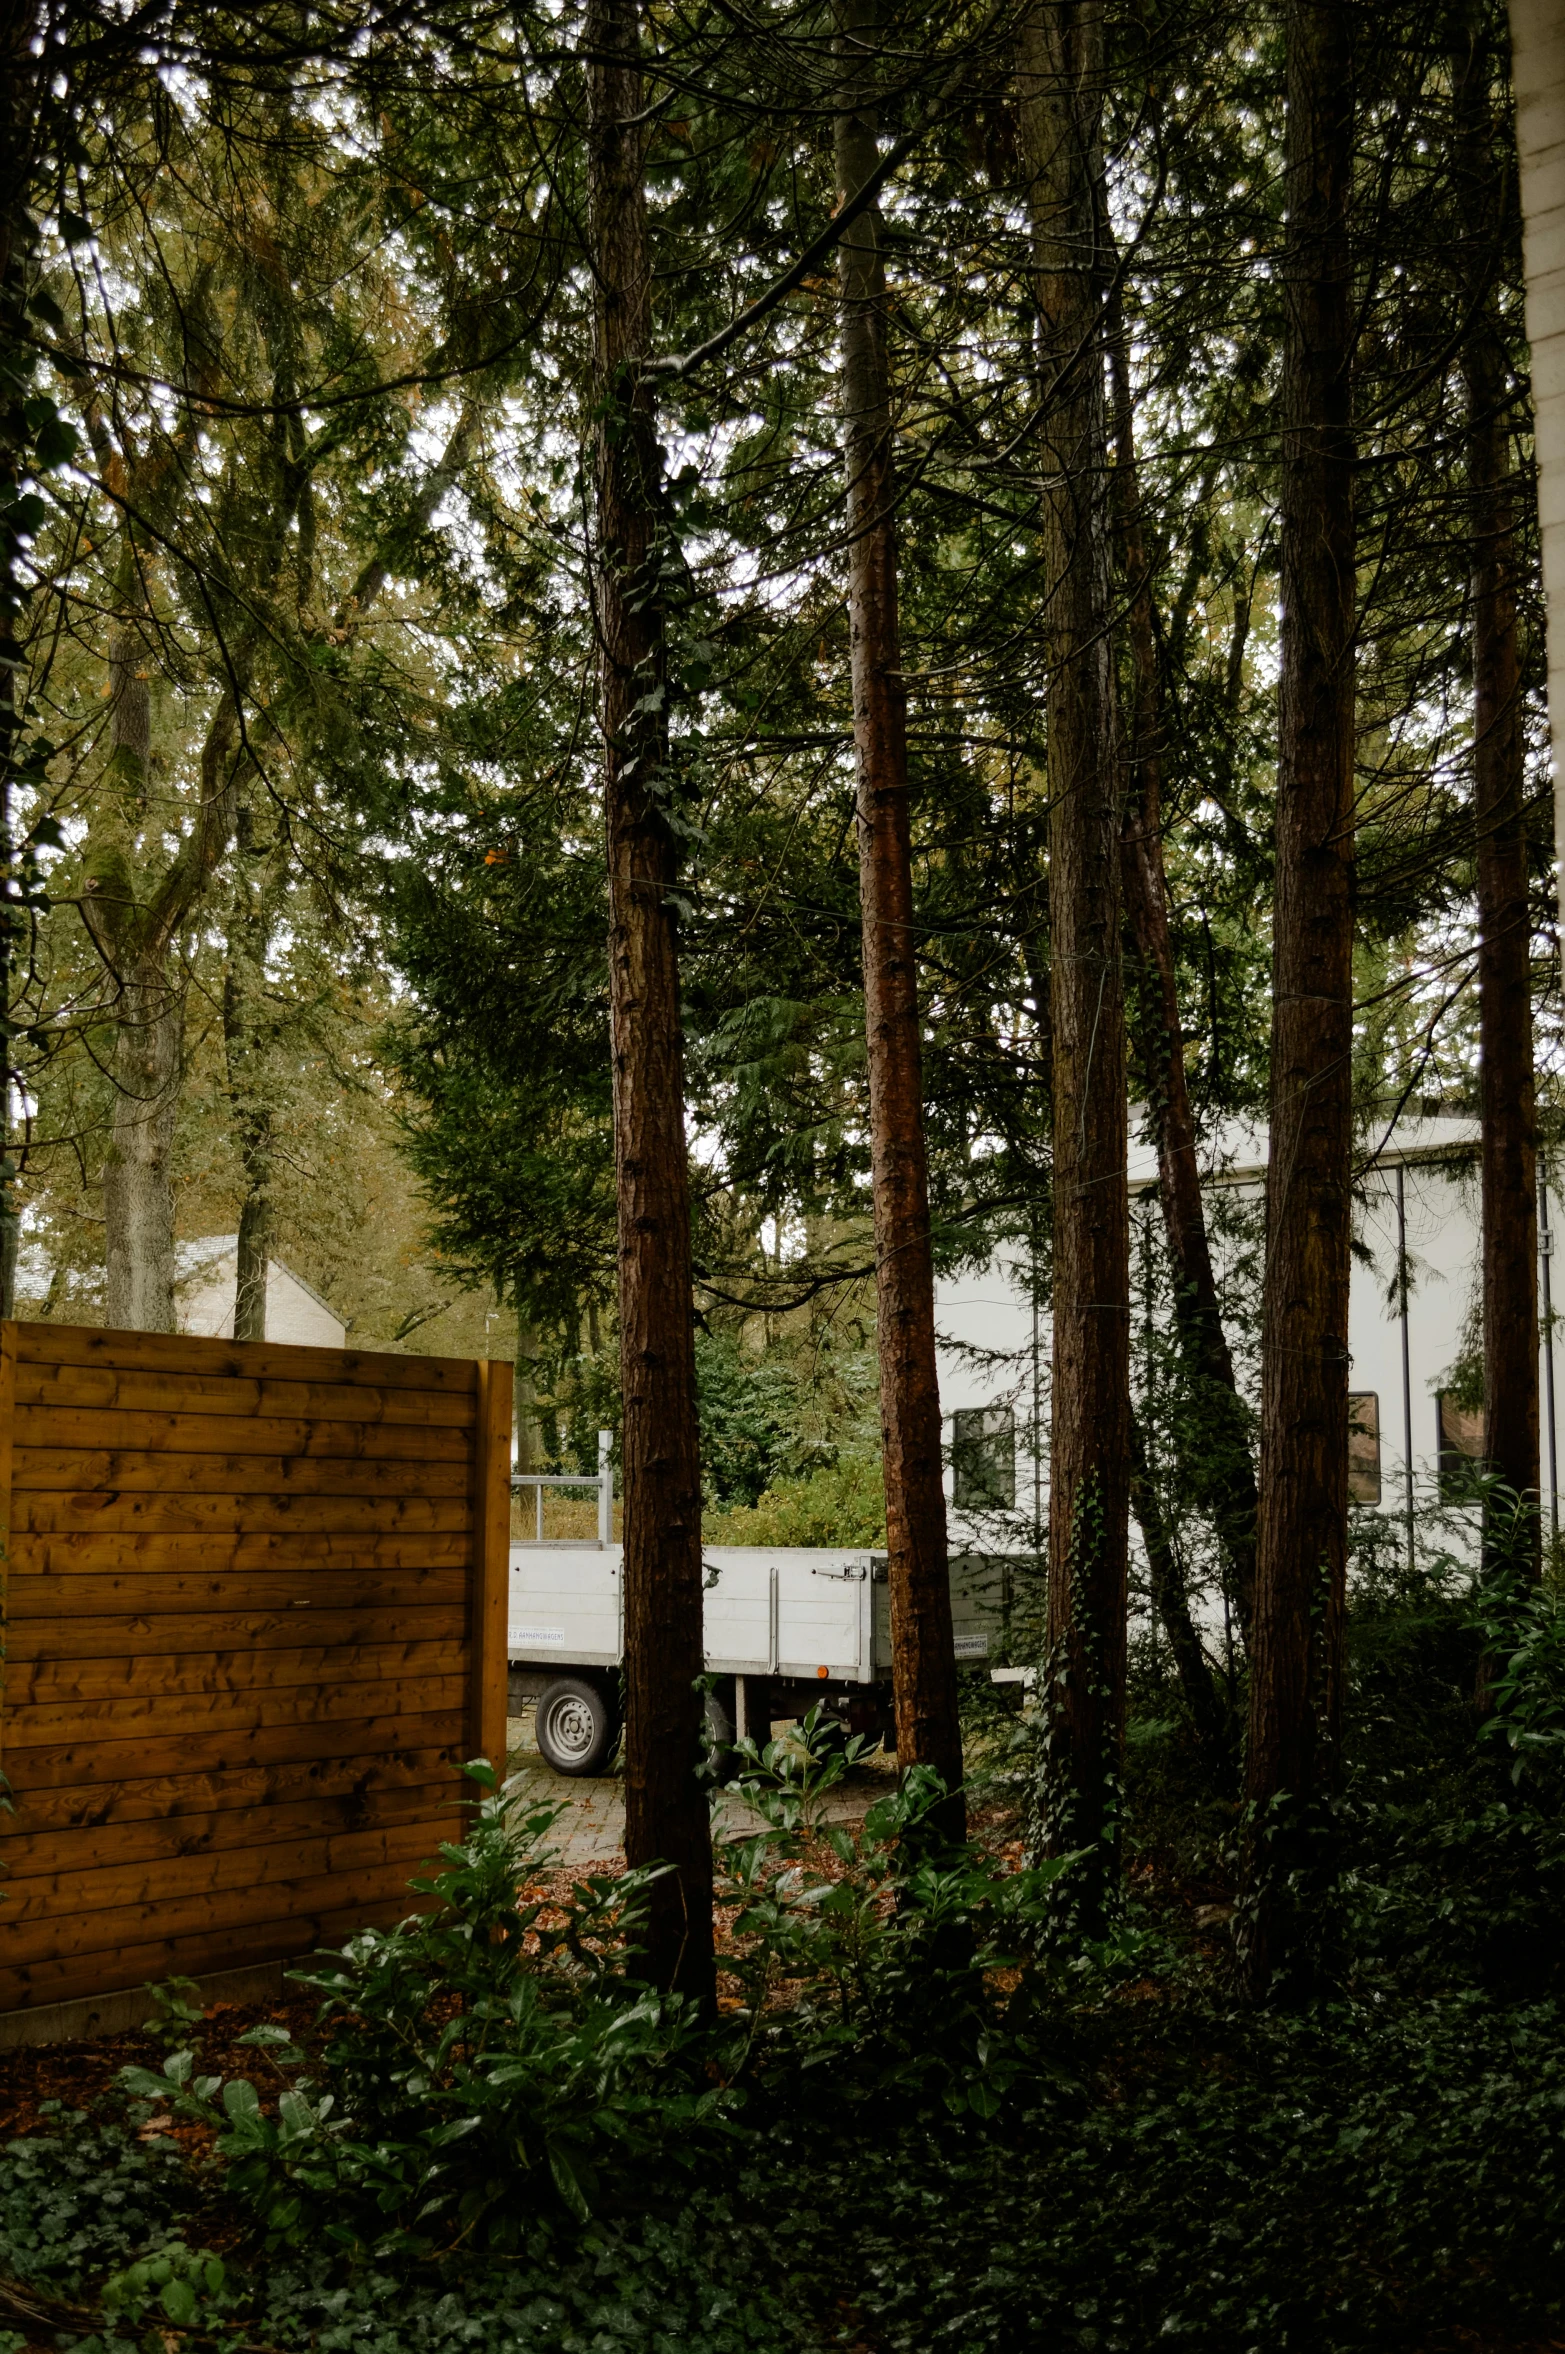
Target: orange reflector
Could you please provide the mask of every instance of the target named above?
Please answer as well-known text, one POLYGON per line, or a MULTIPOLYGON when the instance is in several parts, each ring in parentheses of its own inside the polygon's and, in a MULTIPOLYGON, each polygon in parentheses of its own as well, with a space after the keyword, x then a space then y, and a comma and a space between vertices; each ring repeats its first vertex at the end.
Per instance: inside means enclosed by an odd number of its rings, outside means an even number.
POLYGON ((818 1667, 816 1676, 820 1679, 827 1679, 830 1671, 827 1666, 823 1665, 818 1667))

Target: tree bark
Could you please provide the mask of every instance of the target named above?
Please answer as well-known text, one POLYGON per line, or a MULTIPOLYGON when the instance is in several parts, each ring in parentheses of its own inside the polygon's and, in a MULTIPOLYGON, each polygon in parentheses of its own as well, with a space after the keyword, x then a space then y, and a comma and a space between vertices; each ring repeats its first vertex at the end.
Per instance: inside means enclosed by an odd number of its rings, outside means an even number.
POLYGON ((633 1868, 661 1860, 674 1869, 652 1886, 645 1964, 654 1983, 715 2005, 709 1812, 697 1777, 702 1706, 701 1488, 694 1366, 690 1217, 675 915, 675 841, 665 813, 671 780, 663 706, 665 651, 658 524, 659 464, 651 383, 642 370, 650 345, 650 269, 642 172, 644 143, 637 0, 589 0, 586 22, 590 226, 594 272, 596 569, 610 901, 610 993, 618 1203, 626 1713, 626 1855, 633 1868))
POLYGON ((1248 1631, 1253 1608, 1258 1497, 1246 1409, 1239 1392, 1219 1305, 1201 1188, 1196 1129, 1187 1082, 1162 847, 1161 790, 1165 731, 1122 319, 1116 317, 1109 342, 1115 433, 1114 500, 1122 548, 1133 697, 1126 749, 1129 786, 1121 838, 1121 879, 1126 913, 1137 960, 1134 1019, 1159 1170, 1159 1201, 1174 1282, 1174 1319, 1181 1357, 1201 1405, 1201 1446, 1184 1471, 1192 1499, 1208 1514, 1223 1548, 1240 1625, 1248 1631))
POLYGON ((1049 642, 1048 722, 1054 1193, 1054 1265, 1048 1665, 1042 1834, 1050 1852, 1089 1851, 1076 1898, 1084 1922, 1100 1918, 1117 1875, 1126 1663, 1126 1588, 1130 1430, 1126 1063, 1120 927, 1120 753, 1112 657, 1106 432, 1103 379, 1100 125, 1104 80, 1101 8, 1086 2, 1037 8, 1022 29, 1021 130, 1028 176, 1042 380, 1040 440, 1049 642))
POLYGON ((1456 59, 1457 172, 1463 213, 1464 291, 1469 310, 1461 357, 1467 410, 1466 464, 1473 574, 1474 770, 1479 938, 1483 1334, 1487 1468, 1509 1492, 1485 1506, 1484 1559, 1490 1575, 1511 1568, 1541 1577, 1537 1277, 1536 1123, 1531 993, 1529 902, 1508 369, 1493 296, 1503 213, 1490 96, 1491 54, 1477 18, 1471 17, 1469 37, 1456 59))
POLYGON ((542 1434, 537 1417, 536 1388, 536 1365, 540 1352, 538 1335, 524 1317, 518 1320, 515 1368, 513 1379, 513 1423, 517 1436, 516 1465, 517 1471, 535 1471, 541 1468, 543 1460, 542 1434))
POLYGON ((1538 480, 1539 529, 1546 608, 1548 699, 1553 751, 1560 952, 1565 959, 1565 302, 1565 207, 1560 200, 1559 160, 1565 135, 1565 16, 1556 0, 1508 0, 1526 287, 1526 317, 1531 363, 1532 425, 1538 480))
MULTIPOLYGON (((35 430, 25 408, 34 376, 27 310, 28 270, 36 235, 29 202, 45 141, 44 120, 48 73, 36 9, 25 0, 0 0, 0 1013, 10 1014, 12 980, 26 920, 18 885, 13 805, 27 766, 28 738, 24 650, 31 596, 29 529, 22 494, 35 450, 35 430)), ((12 1136, 12 1059, 8 1029, 0 1053, 0 1320, 13 1316, 20 1224, 19 1169, 12 1136)))
POLYGON ((1353 153, 1352 10, 1347 0, 1288 0, 1280 561, 1282 608, 1266 1267, 1263 1300, 1260 1514, 1247 1759, 1247 1828, 1239 1928, 1242 1975, 1252 1997, 1305 1983, 1315 1890, 1330 1861, 1329 1802, 1335 1777, 1342 1699, 1348 1463, 1348 1313, 1350 1268, 1355 547, 1350 393, 1352 356, 1349 209, 1353 153))
MULTIPOLYGON (((937 1828, 954 1841, 965 1836, 965 1798, 950 1596, 922 1080, 908 773, 898 603, 898 551, 883 230, 877 205, 856 218, 839 245, 850 650, 876 1262, 877 1322, 898 1763, 932 1767, 947 1786, 937 1828)), ((878 164, 876 89, 879 25, 874 0, 841 0, 836 17, 841 108, 834 121, 838 208, 856 195, 878 164)))
POLYGON ((168 1333, 176 1331, 174 1196, 172 1158, 183 1056, 183 987, 170 971, 166 945, 158 944, 123 964, 112 1071, 115 1090, 112 1138, 103 1173, 106 1255, 105 1323, 112 1328, 168 1333))

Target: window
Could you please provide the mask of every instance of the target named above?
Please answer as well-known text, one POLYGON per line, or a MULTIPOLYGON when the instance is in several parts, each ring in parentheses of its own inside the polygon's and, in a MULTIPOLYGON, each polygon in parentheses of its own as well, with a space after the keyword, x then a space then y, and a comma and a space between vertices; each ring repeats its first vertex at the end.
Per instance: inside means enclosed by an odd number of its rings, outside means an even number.
POLYGON ((1484 1456, 1484 1408, 1460 1403, 1454 1394, 1442 1392, 1437 1395, 1438 1419, 1438 1459, 1440 1496, 1443 1502, 1459 1502, 1473 1500, 1475 1473, 1481 1468, 1484 1456))
POLYGON ((1378 1506, 1381 1500, 1381 1449, 1377 1393, 1357 1393, 1349 1395, 1348 1486, 1350 1503, 1378 1506))
POLYGON ((952 1421, 953 1506, 959 1510, 1014 1509, 1016 1498, 1014 1410, 1006 1405, 954 1411, 952 1421))

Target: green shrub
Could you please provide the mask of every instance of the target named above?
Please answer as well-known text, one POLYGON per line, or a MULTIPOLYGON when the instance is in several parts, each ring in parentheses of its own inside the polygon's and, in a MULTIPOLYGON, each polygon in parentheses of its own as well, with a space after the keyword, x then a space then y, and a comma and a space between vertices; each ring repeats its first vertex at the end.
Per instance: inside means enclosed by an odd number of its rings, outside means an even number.
POLYGON ((563 1807, 536 1803, 478 1763, 465 1769, 483 1788, 466 1841, 442 1848, 442 1867, 411 1884, 434 1908, 389 1930, 368 1930, 297 1978, 322 1995, 322 2081, 315 2082, 284 2028, 262 2025, 241 2039, 263 2051, 281 2081, 275 2118, 248 2079, 201 2076, 190 2050, 171 2055, 160 2072, 132 2066, 119 2079, 128 2093, 213 2123, 232 2189, 279 2245, 325 2234, 342 2244, 419 2255, 441 2246, 515 2247, 536 2215, 563 2212, 579 2221, 649 2163, 689 2165, 734 2102, 701 2077, 699 2032, 687 2009, 627 1974, 651 1872, 582 1881, 564 1902, 524 1901, 517 1891, 557 1859, 542 1843, 563 1807))
POLYGON ((703 1522, 704 1541, 716 1545, 838 1546, 871 1547, 885 1543, 885 1506, 881 1466, 874 1458, 849 1456, 802 1476, 775 1480, 753 1505, 706 1512, 703 1522))

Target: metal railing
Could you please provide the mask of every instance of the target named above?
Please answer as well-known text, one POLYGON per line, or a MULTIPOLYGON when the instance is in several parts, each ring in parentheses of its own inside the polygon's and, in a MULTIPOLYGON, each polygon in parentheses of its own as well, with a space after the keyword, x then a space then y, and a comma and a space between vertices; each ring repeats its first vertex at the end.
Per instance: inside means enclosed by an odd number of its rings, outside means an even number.
POLYGON ((536 1493, 536 1536, 523 1542, 544 1543, 544 1490, 550 1488, 595 1490, 598 1498, 598 1525, 596 1542, 601 1549, 612 1543, 613 1480, 611 1458, 613 1440, 611 1431, 600 1430, 598 1434, 598 1472, 593 1475, 563 1475, 513 1471, 510 1484, 513 1495, 531 1487, 536 1493))

